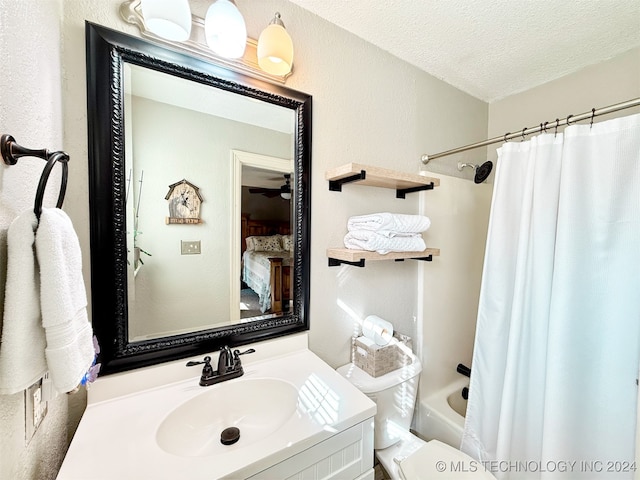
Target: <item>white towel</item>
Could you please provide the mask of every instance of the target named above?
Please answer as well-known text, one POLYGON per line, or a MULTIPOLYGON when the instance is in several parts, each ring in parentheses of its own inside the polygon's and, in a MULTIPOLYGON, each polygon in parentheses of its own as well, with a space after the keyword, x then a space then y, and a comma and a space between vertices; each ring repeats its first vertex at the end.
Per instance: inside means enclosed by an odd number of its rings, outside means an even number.
POLYGON ((428 217, 420 215, 396 214, 386 212, 349 217, 347 224, 348 231, 366 230, 375 231, 382 235, 391 236, 395 233, 418 233, 426 231, 430 226, 431 223, 428 217))
POLYGON ((16 217, 10 225, 7 234, 7 274, 5 292, 4 312, 0 348, 0 394, 8 395, 23 391, 43 376, 47 368, 45 357, 45 332, 42 326, 40 308, 39 276, 34 253, 34 231, 37 226, 37 220, 33 211, 29 210, 16 217))
POLYGON ((54 387, 60 392, 68 392, 73 390, 79 385, 95 359, 92 328, 88 320, 86 308, 87 304, 86 295, 82 273, 82 265, 80 245, 70 219, 62 210, 54 208, 46 208, 42 211, 36 235, 36 252, 40 270, 40 300, 43 324, 47 344, 45 354, 54 387))
POLYGON ((410 234, 396 234, 390 237, 374 231, 366 230, 349 231, 344 238, 344 244, 346 248, 351 249, 374 251, 381 254, 385 254, 391 252, 420 252, 426 250, 426 245, 420 233, 410 234))

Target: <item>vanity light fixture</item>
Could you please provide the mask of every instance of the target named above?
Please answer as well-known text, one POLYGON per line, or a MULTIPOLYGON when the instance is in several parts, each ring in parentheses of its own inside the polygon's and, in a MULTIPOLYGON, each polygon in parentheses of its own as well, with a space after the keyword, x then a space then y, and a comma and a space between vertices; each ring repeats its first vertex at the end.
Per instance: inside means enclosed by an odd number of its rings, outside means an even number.
POLYGON ((208 9, 205 19, 205 36, 207 44, 216 54, 226 58, 239 58, 244 55, 247 39, 246 25, 243 17, 233 0, 216 0, 208 9))
POLYGON ((145 23, 148 30, 160 37, 173 41, 184 41, 190 38, 191 31, 192 19, 188 0, 141 0, 141 7, 145 23))
POLYGON ((291 71, 293 62, 293 43, 291 38, 286 30, 283 22, 282 22, 280 13, 276 12, 274 18, 259 36, 257 50, 258 64, 261 69, 269 73, 279 75, 286 75, 291 71))
POLYGON ((142 36, 188 54, 204 58, 211 63, 254 78, 284 84, 291 73, 291 66, 293 58, 293 46, 278 14, 265 30, 262 48, 266 55, 272 57, 258 62, 258 41, 247 36, 245 20, 233 0, 207 0, 209 8, 205 19, 190 13, 189 0, 125 0, 120 4, 119 13, 123 20, 138 27, 142 36), (288 45, 289 55, 285 56, 271 53, 273 49, 272 42, 268 39, 274 31, 284 38, 284 43, 288 45), (286 60, 278 62, 282 57, 286 60), (273 67, 280 62, 278 68, 273 67))

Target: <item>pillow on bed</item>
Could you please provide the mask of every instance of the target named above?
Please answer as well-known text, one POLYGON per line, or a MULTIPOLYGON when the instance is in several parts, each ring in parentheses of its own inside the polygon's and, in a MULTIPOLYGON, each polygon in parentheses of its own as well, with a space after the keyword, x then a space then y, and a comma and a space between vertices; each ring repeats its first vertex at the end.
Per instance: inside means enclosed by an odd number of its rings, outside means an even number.
POLYGON ((292 235, 282 235, 281 237, 283 250, 288 251, 292 251, 293 249, 293 240, 292 235))
POLYGON ((251 237, 246 237, 245 241, 246 243, 246 250, 249 251, 253 251, 255 248, 254 243, 253 241, 255 237, 253 236, 249 236, 251 237))
POLYGON ((253 238, 254 251, 281 251, 282 247, 280 235, 274 235, 272 236, 257 236, 253 238))

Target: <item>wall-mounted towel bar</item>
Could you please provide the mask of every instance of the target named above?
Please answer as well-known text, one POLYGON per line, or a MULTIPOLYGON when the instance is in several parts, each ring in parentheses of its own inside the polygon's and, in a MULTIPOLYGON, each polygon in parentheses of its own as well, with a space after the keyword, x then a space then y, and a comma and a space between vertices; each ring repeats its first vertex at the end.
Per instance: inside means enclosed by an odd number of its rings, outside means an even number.
POLYGON ((48 179, 52 169, 57 162, 61 163, 62 167, 62 173, 61 184, 56 207, 61 208, 63 203, 67 185, 69 156, 64 151, 57 151, 51 152, 46 149, 29 149, 17 144, 15 140, 11 135, 3 134, 0 138, 0 152, 6 165, 15 165, 20 157, 31 156, 43 159, 47 162, 42 173, 38 184, 34 206, 34 213, 39 220, 42 209, 42 203, 48 179))

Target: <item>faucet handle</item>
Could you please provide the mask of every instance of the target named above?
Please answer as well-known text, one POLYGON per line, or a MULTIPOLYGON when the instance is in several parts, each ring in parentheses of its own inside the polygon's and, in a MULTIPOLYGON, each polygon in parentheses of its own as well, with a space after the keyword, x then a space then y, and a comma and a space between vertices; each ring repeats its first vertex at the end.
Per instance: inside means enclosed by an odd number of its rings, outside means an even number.
POLYGON ((234 350, 234 356, 237 357, 237 356, 246 354, 255 353, 255 349, 251 348, 243 352, 240 352, 238 349, 234 350))
POLYGON ((214 372, 210 364, 211 360, 211 356, 205 356, 203 360, 199 362, 197 361, 190 361, 185 365, 189 367, 204 364, 201 375, 201 383, 207 379, 213 376, 214 372))
POLYGON ((241 361, 239 357, 241 355, 253 353, 255 352, 255 349, 251 348, 250 349, 243 351, 245 352, 240 352, 238 349, 234 350, 233 355, 234 363, 237 369, 241 364, 241 361))
POLYGON ((205 366, 210 365, 211 357, 209 356, 205 356, 203 360, 204 361, 190 361, 186 363, 186 366, 190 367, 202 364, 205 364, 205 366))

